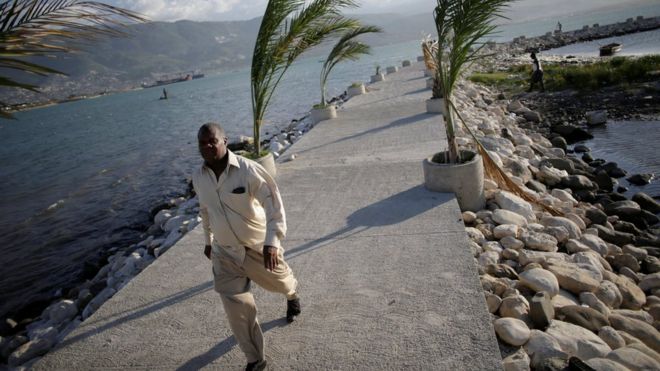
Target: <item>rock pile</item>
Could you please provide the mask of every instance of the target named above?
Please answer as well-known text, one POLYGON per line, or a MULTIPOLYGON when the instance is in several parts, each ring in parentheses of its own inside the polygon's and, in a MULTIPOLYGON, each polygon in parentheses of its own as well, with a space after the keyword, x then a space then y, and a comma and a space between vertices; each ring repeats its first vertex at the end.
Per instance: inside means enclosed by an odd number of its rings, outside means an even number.
MULTIPOLYGON (((561 212, 560 216, 552 215, 539 205, 528 202, 487 179, 485 183, 487 206, 482 211, 462 213, 470 245, 478 267, 488 309, 493 314, 493 325, 503 351, 504 370, 561 369, 582 361, 597 370, 660 369, 660 241, 657 228, 660 203, 641 192, 630 200, 613 190, 616 185, 615 177, 624 172, 614 164, 595 159, 588 161, 566 154, 566 142, 551 141, 533 130, 534 124, 544 119, 517 101, 497 100, 497 95, 486 88, 463 82, 454 98, 462 115, 494 160, 524 192, 561 212)), ((462 129, 458 143, 465 148, 472 144, 462 129)))

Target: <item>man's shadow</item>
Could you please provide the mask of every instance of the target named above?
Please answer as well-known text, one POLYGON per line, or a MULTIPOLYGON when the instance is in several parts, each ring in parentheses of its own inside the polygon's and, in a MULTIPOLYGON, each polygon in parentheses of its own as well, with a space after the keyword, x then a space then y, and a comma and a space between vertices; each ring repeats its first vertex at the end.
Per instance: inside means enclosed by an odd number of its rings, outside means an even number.
MULTIPOLYGON (((431 192, 419 185, 362 208, 348 216, 344 227, 332 233, 289 250, 285 255, 289 261, 303 254, 308 253, 337 241, 342 240, 369 229, 379 227, 397 224, 422 214, 453 199, 453 194, 431 192)), ((219 343, 205 353, 193 358, 178 368, 178 370, 192 370, 201 368, 211 363, 229 352, 236 344, 234 337, 230 336, 219 343)), ((279 318, 260 325, 264 333, 276 327, 283 327, 287 325, 285 318, 279 318)))

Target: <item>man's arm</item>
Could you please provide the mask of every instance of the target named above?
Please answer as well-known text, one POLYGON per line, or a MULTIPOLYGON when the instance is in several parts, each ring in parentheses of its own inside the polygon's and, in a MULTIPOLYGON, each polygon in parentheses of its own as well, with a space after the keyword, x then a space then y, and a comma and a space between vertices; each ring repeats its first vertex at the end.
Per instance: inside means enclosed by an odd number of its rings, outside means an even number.
POLYGON ((205 239, 205 243, 204 254, 209 260, 211 256, 211 248, 213 237, 210 227, 210 223, 208 213, 208 208, 204 205, 200 203, 200 207, 199 212, 200 216, 202 219, 202 223, 205 239))
POLYGON ((281 245, 281 240, 284 239, 286 232, 286 220, 285 213, 280 193, 276 183, 272 177, 260 166, 254 166, 255 172, 249 182, 250 194, 259 201, 265 211, 267 221, 266 234, 263 251, 264 259, 264 266, 269 270, 273 270, 278 264, 277 252, 281 245))

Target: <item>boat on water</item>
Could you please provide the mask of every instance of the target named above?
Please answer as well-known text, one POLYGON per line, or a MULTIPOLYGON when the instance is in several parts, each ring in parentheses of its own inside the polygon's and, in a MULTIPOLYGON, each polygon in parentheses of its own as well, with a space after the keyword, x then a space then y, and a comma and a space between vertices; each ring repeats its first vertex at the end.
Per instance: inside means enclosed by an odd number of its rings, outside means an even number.
POLYGON ((600 56, 610 56, 616 53, 621 51, 623 45, 620 43, 611 43, 606 45, 600 46, 599 50, 600 52, 600 56))
POLYGON ((191 73, 180 74, 176 77, 172 78, 159 79, 152 83, 143 83, 142 86, 143 88, 147 88, 171 84, 181 82, 188 81, 205 77, 206 76, 202 73, 189 72, 191 73))

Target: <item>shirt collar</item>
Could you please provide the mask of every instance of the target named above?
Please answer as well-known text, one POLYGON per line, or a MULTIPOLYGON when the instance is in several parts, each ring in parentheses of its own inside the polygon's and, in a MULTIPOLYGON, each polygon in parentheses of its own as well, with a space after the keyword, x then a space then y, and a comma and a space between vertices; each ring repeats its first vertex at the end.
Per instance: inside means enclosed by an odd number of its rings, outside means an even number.
MULTIPOLYGON (((228 149, 227 148, 228 162, 228 166, 233 166, 237 168, 240 168, 240 164, 237 157, 233 152, 228 149)), ((206 169, 211 170, 206 164, 204 161, 201 166, 206 169)))

